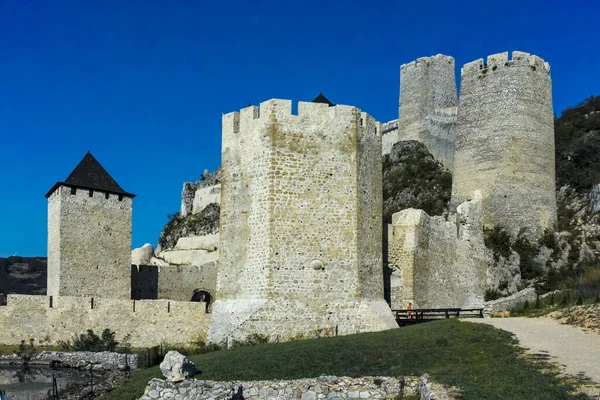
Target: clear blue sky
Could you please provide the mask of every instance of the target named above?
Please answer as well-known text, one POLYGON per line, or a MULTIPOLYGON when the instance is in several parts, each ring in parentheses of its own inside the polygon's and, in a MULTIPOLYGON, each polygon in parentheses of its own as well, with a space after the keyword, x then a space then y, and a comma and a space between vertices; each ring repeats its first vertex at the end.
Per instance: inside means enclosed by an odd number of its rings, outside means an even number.
POLYGON ((182 182, 196 180, 205 168, 213 170, 220 165, 221 115, 273 97, 310 101, 321 91, 333 102, 358 106, 383 122, 397 118, 400 64, 441 52, 455 57, 458 70, 464 63, 498 52, 520 50, 535 53, 551 63, 555 112, 600 92, 599 4, 592 1, 375 1, 255 1, 246 3, 172 0, 116 1, 42 1, 2 0, 0 6, 0 168, 2 188, 0 199, 0 257, 16 254, 25 256, 46 255, 47 203, 44 195, 56 181, 64 180, 89 149, 126 191, 135 193, 133 219, 133 247, 156 242, 169 213, 179 211, 182 182))

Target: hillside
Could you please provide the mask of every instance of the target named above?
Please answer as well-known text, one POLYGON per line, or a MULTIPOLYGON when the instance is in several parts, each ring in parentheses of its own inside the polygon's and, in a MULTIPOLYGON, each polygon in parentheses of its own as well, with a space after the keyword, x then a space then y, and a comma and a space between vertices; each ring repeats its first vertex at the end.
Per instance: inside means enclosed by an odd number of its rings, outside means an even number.
POLYGON ((9 294, 16 293, 21 294, 46 295, 47 273, 47 259, 44 257, 23 257, 13 256, 6 258, 0 258, 0 294, 9 294))

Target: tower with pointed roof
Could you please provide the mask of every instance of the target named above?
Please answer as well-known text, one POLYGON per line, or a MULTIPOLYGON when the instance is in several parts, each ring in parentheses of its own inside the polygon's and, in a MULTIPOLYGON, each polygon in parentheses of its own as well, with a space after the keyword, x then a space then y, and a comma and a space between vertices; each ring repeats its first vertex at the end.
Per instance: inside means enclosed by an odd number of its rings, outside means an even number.
POLYGON ((49 296, 67 296, 108 297, 118 299, 130 299, 131 234, 132 222, 132 200, 135 195, 124 191, 121 187, 100 164, 89 151, 64 182, 57 182, 46 195, 48 202, 48 280, 47 291, 49 296))

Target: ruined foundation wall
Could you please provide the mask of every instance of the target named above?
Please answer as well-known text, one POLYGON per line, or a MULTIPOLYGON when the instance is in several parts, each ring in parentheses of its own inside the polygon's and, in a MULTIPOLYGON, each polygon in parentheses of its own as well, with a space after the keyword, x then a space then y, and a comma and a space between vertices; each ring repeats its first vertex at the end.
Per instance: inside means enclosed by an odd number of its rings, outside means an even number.
POLYGON ((381 144, 380 133, 374 120, 353 107, 300 102, 297 116, 291 114, 291 101, 274 99, 261 103, 260 108, 251 107, 223 116, 223 158, 221 212, 221 250, 214 318, 209 339, 219 342, 229 336, 240 337, 253 333, 277 335, 283 340, 320 331, 344 333, 384 329, 396 326, 388 307, 384 302, 381 282, 370 276, 381 277, 381 188, 381 144))
POLYGON ((131 232, 132 226, 132 198, 98 191, 77 188, 73 195, 72 188, 60 185, 48 198, 48 256, 48 295, 102 297, 122 299, 130 299, 131 232))
POLYGON ((489 56, 485 65, 482 59, 464 65, 461 74, 461 90, 451 204, 455 207, 468 199, 474 190, 481 190, 483 198, 483 223, 487 226, 500 225, 506 228, 514 235, 522 228, 529 228, 532 234, 539 235, 546 228, 551 228, 556 220, 554 122, 550 73, 550 66, 537 56, 515 51, 509 61, 507 52, 489 56))
POLYGON ((145 347, 158 345, 162 343, 188 343, 193 339, 206 337, 211 314, 205 314, 205 303, 180 302, 163 300, 138 301, 83 297, 8 295, 8 305, 0 307, 0 344, 17 345, 23 340, 35 339, 35 343, 56 344, 60 341, 67 341, 89 329, 98 333, 107 328, 115 332, 118 340, 122 340, 126 335, 130 335, 130 342, 133 347, 145 347))

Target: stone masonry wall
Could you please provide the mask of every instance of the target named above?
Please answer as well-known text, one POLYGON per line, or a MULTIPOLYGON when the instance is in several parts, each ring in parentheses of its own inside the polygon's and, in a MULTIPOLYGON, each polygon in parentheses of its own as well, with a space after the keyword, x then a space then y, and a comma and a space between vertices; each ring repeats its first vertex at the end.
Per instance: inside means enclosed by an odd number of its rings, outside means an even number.
POLYGON ((451 214, 447 220, 442 217, 429 217, 423 210, 407 209, 393 215, 392 226, 388 227, 388 260, 392 275, 391 279, 397 282, 391 285, 392 309, 405 309, 408 302, 412 302, 414 308, 482 307, 484 302, 485 266, 483 235, 481 219, 481 198, 477 197, 472 201, 461 204, 456 214, 451 214))
POLYGON ((439 384, 428 382, 425 376, 420 378, 411 376, 401 378, 391 377, 363 377, 359 378, 328 376, 321 376, 317 378, 286 380, 240 382, 225 382, 198 380, 187 380, 177 383, 156 379, 150 381, 141 400, 166 399, 197 400, 231 398, 241 385, 244 399, 279 399, 283 400, 300 399, 306 400, 329 399, 335 400, 348 399, 398 399, 418 395, 420 399, 428 400, 439 399, 451 400, 461 398, 458 390, 448 390, 439 384))
POLYGON ((132 299, 159 299, 181 301, 190 301, 195 289, 199 289, 214 294, 216 285, 217 269, 216 263, 212 262, 199 266, 164 266, 144 265, 138 266, 132 265, 132 299))
POLYGON ((398 134, 398 120, 397 119, 388 122, 382 125, 381 129, 382 139, 382 156, 390 153, 393 146, 396 143, 400 140, 398 134))
POLYGON ((353 107, 299 102, 297 115, 291 115, 291 101, 274 99, 261 103, 260 107, 249 107, 223 116, 223 141, 220 255, 216 297, 209 339, 218 342, 255 333, 288 338, 324 331, 336 331, 340 334, 391 328, 397 326, 383 298, 381 254, 381 141, 378 126, 372 118, 353 107))
POLYGON ((455 66, 454 58, 440 54, 432 57, 424 57, 410 63, 402 65, 400 69, 400 101, 398 127, 398 140, 416 140, 426 145, 431 154, 440 162, 451 171, 453 170, 453 160, 458 100, 454 70, 455 66))
POLYGON ((132 221, 132 198, 84 189, 77 189, 73 195, 70 187, 61 186, 48 197, 48 295, 106 297, 117 299, 130 299, 131 237, 132 221))
POLYGON ((0 308, 0 344, 17 345, 23 340, 34 339, 35 344, 42 342, 56 345, 58 341, 67 341, 91 328, 97 333, 107 328, 116 332, 117 340, 122 340, 125 335, 131 335, 130 343, 134 347, 145 347, 157 345, 161 343, 187 343, 193 339, 205 337, 208 329, 210 314, 206 314, 204 303, 157 300, 140 301, 100 298, 80 297, 9 295, 7 305, 0 308))
POLYGON ((485 226, 502 225, 514 235, 522 228, 529 228, 534 235, 538 235, 546 228, 552 227, 556 220, 554 125, 550 72, 550 66, 537 56, 515 51, 509 61, 507 52, 488 56, 486 65, 481 58, 465 65, 461 72, 461 92, 458 119, 451 205, 454 207, 470 198, 470 194, 475 190, 481 190, 483 198, 483 222, 485 226))

